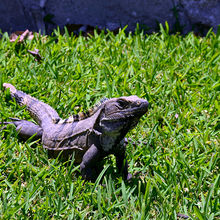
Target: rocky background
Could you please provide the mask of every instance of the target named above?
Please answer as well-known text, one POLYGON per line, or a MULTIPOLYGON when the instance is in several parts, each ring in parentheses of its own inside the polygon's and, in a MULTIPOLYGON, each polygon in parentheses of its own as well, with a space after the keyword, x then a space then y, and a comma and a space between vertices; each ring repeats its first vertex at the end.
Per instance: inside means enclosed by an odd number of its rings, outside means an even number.
POLYGON ((167 21, 170 27, 171 31, 175 32, 177 31, 183 34, 193 30, 201 34, 205 34, 212 26, 214 31, 217 31, 218 26, 220 23, 220 0, 111 0, 109 1, 101 0, 20 0, 0 0, 0 29, 4 32, 11 32, 28 29, 32 31, 40 31, 45 33, 49 33, 58 26, 62 27, 68 24, 77 25, 82 31, 88 27, 88 26, 97 27, 101 29, 106 28, 111 30, 115 30, 121 27, 128 25, 127 30, 134 30, 138 22, 139 26, 149 32, 157 31, 159 22, 163 24, 167 21))

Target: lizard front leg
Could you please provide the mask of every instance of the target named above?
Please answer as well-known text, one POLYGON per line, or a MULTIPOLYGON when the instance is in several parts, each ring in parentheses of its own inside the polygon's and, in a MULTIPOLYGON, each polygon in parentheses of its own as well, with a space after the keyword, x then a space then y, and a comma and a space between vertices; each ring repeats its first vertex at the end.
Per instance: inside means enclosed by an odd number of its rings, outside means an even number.
POLYGON ((83 157, 82 161, 80 165, 80 170, 82 175, 84 179, 88 180, 95 181, 99 174, 100 169, 99 164, 100 159, 101 161, 101 153, 99 149, 93 144, 86 152, 83 157))
POLYGON ((116 164, 118 171, 122 173, 123 178, 128 181, 132 178, 132 174, 128 173, 128 165, 125 154, 125 150, 121 150, 121 151, 114 154, 116 158, 116 164))
MULTIPOLYGON (((26 140, 33 136, 33 140, 37 140, 42 138, 43 129, 38 125, 37 125, 32 122, 24 120, 22 120, 14 118, 9 118, 13 121, 8 122, 4 122, 2 123, 6 125, 8 124, 12 124, 16 126, 16 130, 18 133, 19 137, 23 138, 22 139, 26 140)), ((4 129, 5 127, 1 128, 4 129)))

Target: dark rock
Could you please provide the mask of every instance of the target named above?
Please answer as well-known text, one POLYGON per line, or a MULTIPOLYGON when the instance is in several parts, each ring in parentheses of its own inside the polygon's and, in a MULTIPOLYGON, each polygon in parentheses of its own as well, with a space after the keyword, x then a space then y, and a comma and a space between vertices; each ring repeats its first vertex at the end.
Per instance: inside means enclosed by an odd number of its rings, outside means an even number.
POLYGON ((109 1, 91 0, 67 0, 63 1, 57 0, 9 0, 2 0, 0 3, 0 27, 3 32, 5 31, 12 32, 19 30, 25 30, 36 31, 41 30, 41 33, 45 31, 48 33, 58 26, 62 27, 68 24, 80 24, 86 27, 87 25, 101 29, 105 29, 116 30, 120 27, 128 26, 127 30, 135 30, 137 22, 143 28, 149 32, 158 31, 158 22, 163 24, 167 21, 172 32, 178 31, 184 34, 192 30, 199 34, 204 35, 212 26, 214 31, 216 31, 220 22, 220 0, 159 0, 155 1, 147 0, 113 0, 109 1))

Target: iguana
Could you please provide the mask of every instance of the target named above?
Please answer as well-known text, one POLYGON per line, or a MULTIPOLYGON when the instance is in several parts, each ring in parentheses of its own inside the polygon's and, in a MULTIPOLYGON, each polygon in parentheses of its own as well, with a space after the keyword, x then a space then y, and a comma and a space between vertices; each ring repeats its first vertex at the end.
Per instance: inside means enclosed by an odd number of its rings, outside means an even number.
POLYGON ((45 147, 48 151, 58 155, 61 151, 64 153, 75 153, 75 162, 79 164, 81 173, 84 179, 94 181, 97 177, 102 169, 101 162, 103 158, 110 154, 115 155, 117 168, 122 174, 124 179, 128 180, 133 176, 128 173, 128 165, 125 156, 125 151, 124 138, 128 131, 136 126, 141 116, 142 116, 148 111, 148 103, 147 101, 136 96, 131 96, 107 99, 103 100, 91 110, 85 113, 81 113, 70 117, 64 120, 61 119, 56 111, 50 106, 23 92, 18 90, 12 85, 4 82, 3 87, 10 90, 11 97, 15 99, 18 104, 22 106, 25 105, 37 124, 27 120, 14 119, 10 122, 5 122, 5 124, 14 124, 20 136, 26 139, 34 135, 37 138, 41 138, 44 149, 45 147))

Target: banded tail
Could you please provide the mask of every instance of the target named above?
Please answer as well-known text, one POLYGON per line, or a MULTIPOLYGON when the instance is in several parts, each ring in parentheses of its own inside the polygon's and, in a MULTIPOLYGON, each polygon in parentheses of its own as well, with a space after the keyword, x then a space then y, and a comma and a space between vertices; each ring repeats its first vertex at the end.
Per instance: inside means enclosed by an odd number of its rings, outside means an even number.
POLYGON ((23 92, 18 90, 12 85, 8 83, 4 83, 3 86, 6 89, 10 89, 10 93, 12 98, 15 98, 16 102, 21 106, 25 105, 27 108, 27 109, 35 120, 42 128, 49 123, 54 123, 54 121, 56 121, 60 119, 60 118, 57 112, 50 106, 27 94, 23 92))

